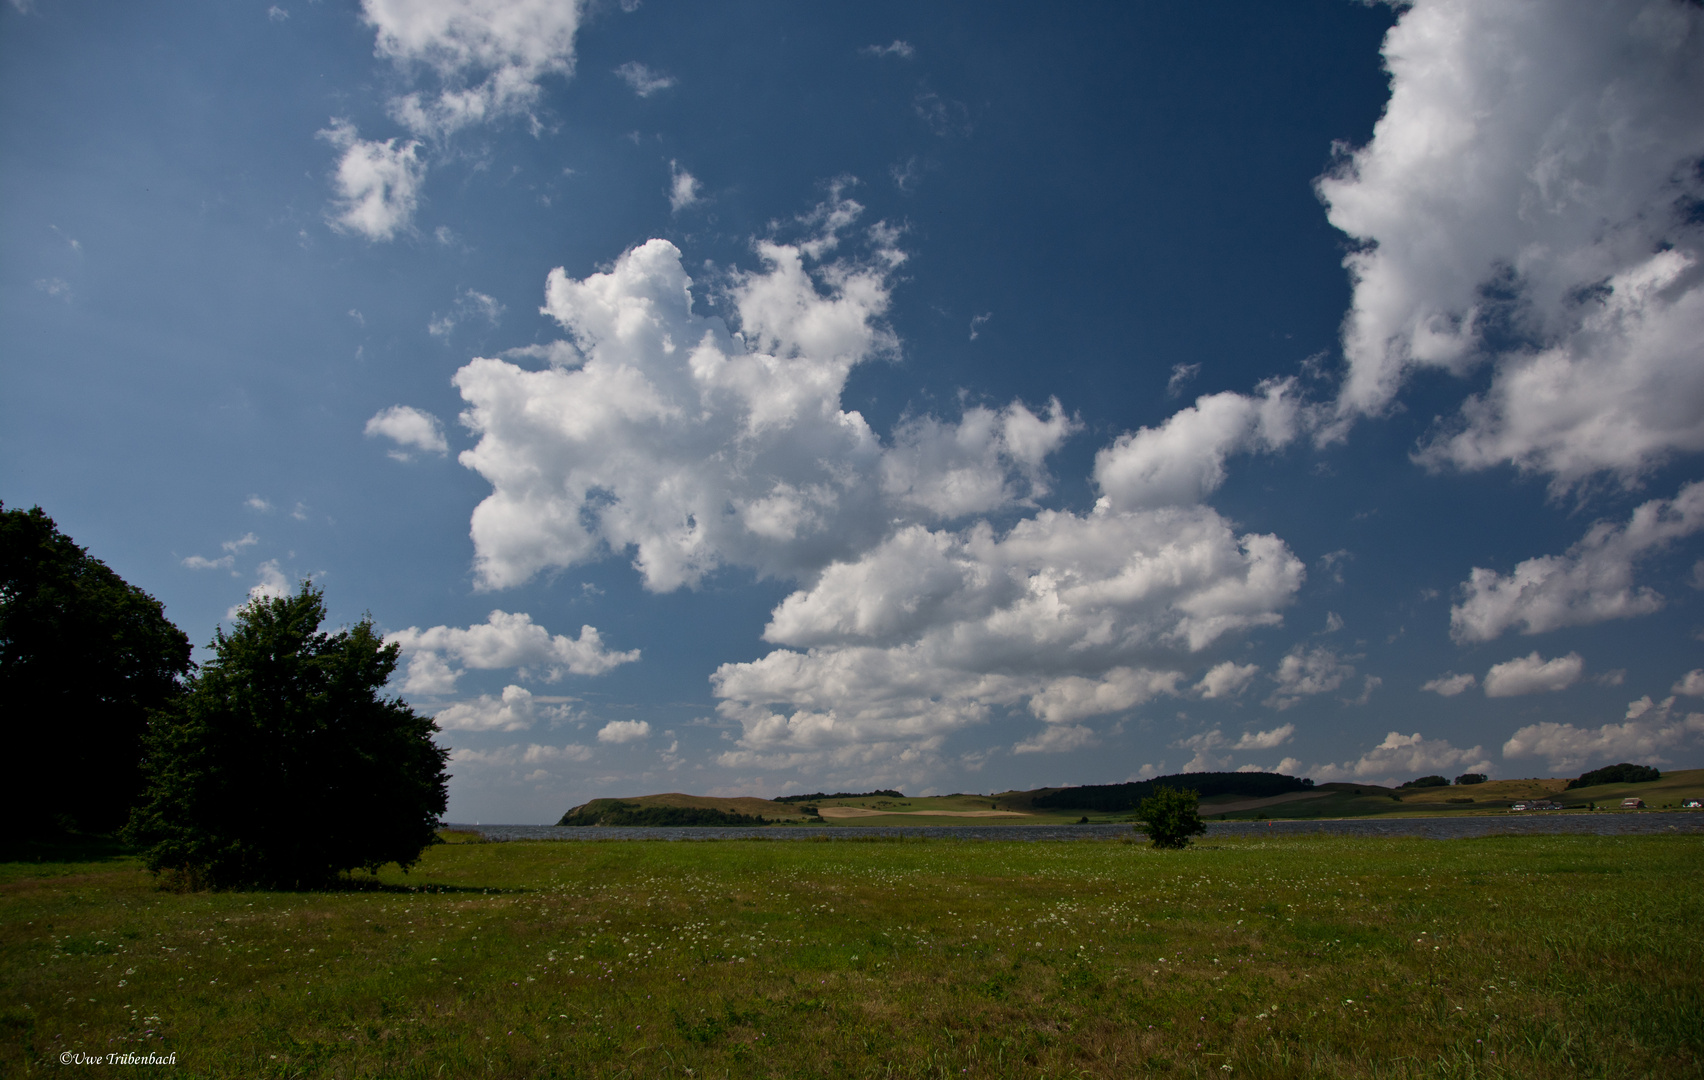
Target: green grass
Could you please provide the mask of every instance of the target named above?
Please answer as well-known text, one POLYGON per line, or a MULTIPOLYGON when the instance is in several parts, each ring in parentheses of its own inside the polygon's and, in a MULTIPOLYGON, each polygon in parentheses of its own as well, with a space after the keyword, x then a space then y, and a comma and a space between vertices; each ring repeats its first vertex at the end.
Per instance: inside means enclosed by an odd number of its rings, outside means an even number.
POLYGON ((1704 837, 1504 837, 1453 842, 1306 837, 1208 841, 1178 854, 1123 842, 811 841, 452 843, 432 849, 419 869, 326 892, 162 893, 128 856, 0 865, 0 1075, 57 1075, 60 1053, 177 1052, 176 1077, 1071 1077, 1696 1077, 1704 1075, 1704 936, 1697 933, 1704 837))

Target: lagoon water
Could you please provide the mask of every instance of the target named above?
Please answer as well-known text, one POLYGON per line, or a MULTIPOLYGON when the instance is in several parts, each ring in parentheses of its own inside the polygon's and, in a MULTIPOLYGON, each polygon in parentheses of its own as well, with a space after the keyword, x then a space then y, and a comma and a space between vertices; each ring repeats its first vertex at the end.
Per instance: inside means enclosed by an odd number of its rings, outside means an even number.
MULTIPOLYGON (((1542 813, 1484 816, 1208 822, 1207 838, 1322 834, 1356 837, 1419 837, 1433 839, 1460 839, 1499 835, 1576 834, 1603 836, 1704 833, 1704 813, 1696 812, 1604 813, 1542 813)), ((555 841, 635 840, 707 841, 712 840, 840 840, 926 838, 934 839, 1052 841, 1116 839, 1132 835, 1131 825, 1103 824, 1071 825, 1005 825, 703 827, 568 827, 529 825, 449 824, 447 828, 477 832, 490 841, 544 840, 555 841)))

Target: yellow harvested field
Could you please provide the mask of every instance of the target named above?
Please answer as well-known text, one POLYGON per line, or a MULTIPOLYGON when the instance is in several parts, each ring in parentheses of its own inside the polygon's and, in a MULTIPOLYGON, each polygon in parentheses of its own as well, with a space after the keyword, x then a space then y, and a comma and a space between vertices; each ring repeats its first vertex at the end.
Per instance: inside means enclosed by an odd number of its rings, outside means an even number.
POLYGON ((1035 815, 1012 811, 988 810, 964 811, 934 810, 908 810, 904 811, 878 810, 847 806, 825 806, 820 809, 821 816, 828 819, 899 816, 922 816, 972 818, 1031 817, 1035 815))
POLYGON ((1331 794, 1327 791, 1297 791, 1266 798, 1248 799, 1233 799, 1221 802, 1215 799, 1201 800, 1200 809, 1203 814, 1216 813, 1232 813, 1259 809, 1280 804, 1322 797, 1331 794))

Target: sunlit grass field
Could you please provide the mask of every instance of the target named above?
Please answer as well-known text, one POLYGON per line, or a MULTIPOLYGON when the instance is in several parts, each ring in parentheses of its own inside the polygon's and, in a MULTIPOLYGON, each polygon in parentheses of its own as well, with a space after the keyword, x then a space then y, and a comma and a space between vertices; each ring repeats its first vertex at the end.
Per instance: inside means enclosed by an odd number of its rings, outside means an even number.
POLYGON ((1691 1077, 1704 1075, 1704 836, 1627 838, 1564 836, 1445 841, 1301 837, 1208 841, 1178 853, 1123 842, 807 841, 452 843, 431 849, 418 868, 332 892, 163 893, 133 859, 0 864, 0 1076, 58 1075, 62 1054, 177 1053, 151 1075, 244 1077, 1691 1077))

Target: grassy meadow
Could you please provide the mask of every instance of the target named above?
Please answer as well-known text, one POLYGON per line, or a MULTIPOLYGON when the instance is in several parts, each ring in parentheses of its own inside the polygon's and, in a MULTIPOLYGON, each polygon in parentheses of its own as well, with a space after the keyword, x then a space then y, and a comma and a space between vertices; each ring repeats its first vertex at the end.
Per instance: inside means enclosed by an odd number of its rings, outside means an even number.
POLYGON ((1704 1076, 1704 937, 1698 931, 1704 836, 1366 840, 1314 836, 1209 841, 1175 854, 1128 842, 824 841, 485 843, 454 835, 407 876, 392 871, 328 892, 165 892, 127 855, 0 865, 0 1076, 58 1075, 62 1053, 176 1052, 174 1075, 236 1077, 1662 1077, 1704 1076))

